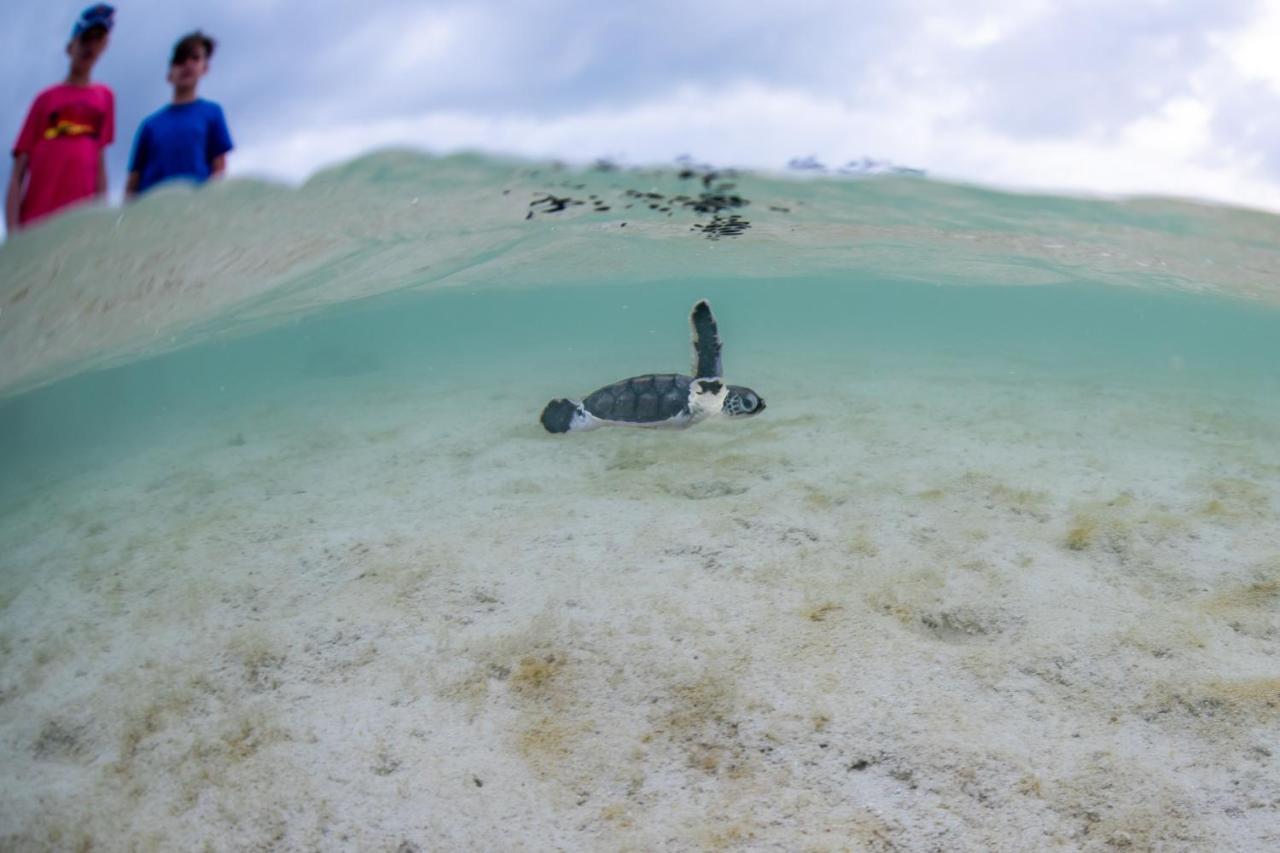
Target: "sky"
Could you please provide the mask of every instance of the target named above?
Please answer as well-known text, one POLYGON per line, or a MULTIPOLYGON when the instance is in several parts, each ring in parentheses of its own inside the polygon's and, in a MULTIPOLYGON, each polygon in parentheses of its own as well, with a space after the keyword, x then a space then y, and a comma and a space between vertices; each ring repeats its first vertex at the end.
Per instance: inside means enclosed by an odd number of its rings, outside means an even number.
MULTIPOLYGON (((669 163, 682 154, 720 166, 783 169, 792 158, 812 156, 832 167, 867 157, 925 170, 933 176, 1007 188, 1090 194, 1153 194, 1195 198, 1280 211, 1280 0, 926 0, 753 2, 749 0, 465 0, 221 0, 121 0, 110 47, 94 74, 116 92, 118 132, 108 160, 113 192, 121 191, 131 139, 141 118, 167 102, 166 63, 174 40, 199 27, 219 41, 202 94, 223 104, 235 141, 228 172, 298 182, 318 169, 380 147, 416 147, 432 153, 477 150, 534 158, 589 162, 601 157, 632 165, 669 163)), ((84 0, 1 0, 6 26, 0 29, 0 133, 13 143, 32 97, 66 75, 65 42, 84 0)))

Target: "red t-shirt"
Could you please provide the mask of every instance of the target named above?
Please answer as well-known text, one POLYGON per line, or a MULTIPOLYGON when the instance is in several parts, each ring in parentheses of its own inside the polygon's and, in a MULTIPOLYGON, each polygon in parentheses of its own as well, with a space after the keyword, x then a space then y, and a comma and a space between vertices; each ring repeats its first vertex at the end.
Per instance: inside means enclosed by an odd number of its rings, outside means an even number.
POLYGON ((43 90, 35 99, 13 149, 13 155, 25 154, 29 156, 27 186, 20 205, 19 224, 27 224, 73 203, 93 197, 96 193, 101 162, 100 152, 114 140, 114 95, 107 86, 99 84, 84 86, 59 84, 43 90))

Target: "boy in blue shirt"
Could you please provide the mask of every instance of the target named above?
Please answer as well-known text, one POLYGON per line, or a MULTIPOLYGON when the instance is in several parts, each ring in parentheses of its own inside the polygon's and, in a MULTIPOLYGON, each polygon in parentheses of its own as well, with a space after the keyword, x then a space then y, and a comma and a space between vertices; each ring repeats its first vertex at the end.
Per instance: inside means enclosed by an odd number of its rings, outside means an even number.
POLYGON ((198 98, 196 92, 199 81, 207 72, 215 44, 214 40, 199 30, 183 37, 175 45, 167 78, 173 87, 173 101, 144 120, 135 137, 125 195, 131 199, 166 180, 182 178, 201 183, 224 172, 227 152, 232 149, 232 142, 220 105, 198 98))

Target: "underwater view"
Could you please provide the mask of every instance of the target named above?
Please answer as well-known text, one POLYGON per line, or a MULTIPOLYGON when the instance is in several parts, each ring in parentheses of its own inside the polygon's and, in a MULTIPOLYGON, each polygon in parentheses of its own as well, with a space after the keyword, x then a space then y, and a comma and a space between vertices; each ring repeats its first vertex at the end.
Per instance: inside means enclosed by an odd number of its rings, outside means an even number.
POLYGON ((8 781, 0 805, 0 847, 9 850, 1165 850, 1278 850, 1280 835, 1280 217, 1165 198, 1099 199, 1006 193, 903 174, 863 177, 732 172, 687 162, 656 170, 383 151, 318 174, 297 189, 240 179, 202 189, 162 188, 129 208, 76 210, 0 247, 0 756, 8 781), (697 374, 689 312, 704 298, 715 311, 725 382, 752 389, 768 406, 749 417, 712 416, 688 429, 607 428, 553 435, 539 421, 545 405, 643 374, 697 374))

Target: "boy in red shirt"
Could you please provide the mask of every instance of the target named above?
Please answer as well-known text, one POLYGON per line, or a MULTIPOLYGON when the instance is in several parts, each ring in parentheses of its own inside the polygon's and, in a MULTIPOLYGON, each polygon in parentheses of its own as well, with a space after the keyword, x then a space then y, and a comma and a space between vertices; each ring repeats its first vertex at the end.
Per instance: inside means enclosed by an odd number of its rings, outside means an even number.
POLYGON ((113 7, 100 3, 85 10, 75 24, 66 51, 70 59, 70 69, 65 82, 47 88, 36 97, 13 149, 13 166, 6 199, 6 226, 11 232, 74 203, 106 195, 105 149, 114 139, 114 95, 106 85, 91 83, 91 70, 107 46, 114 19, 113 7))

